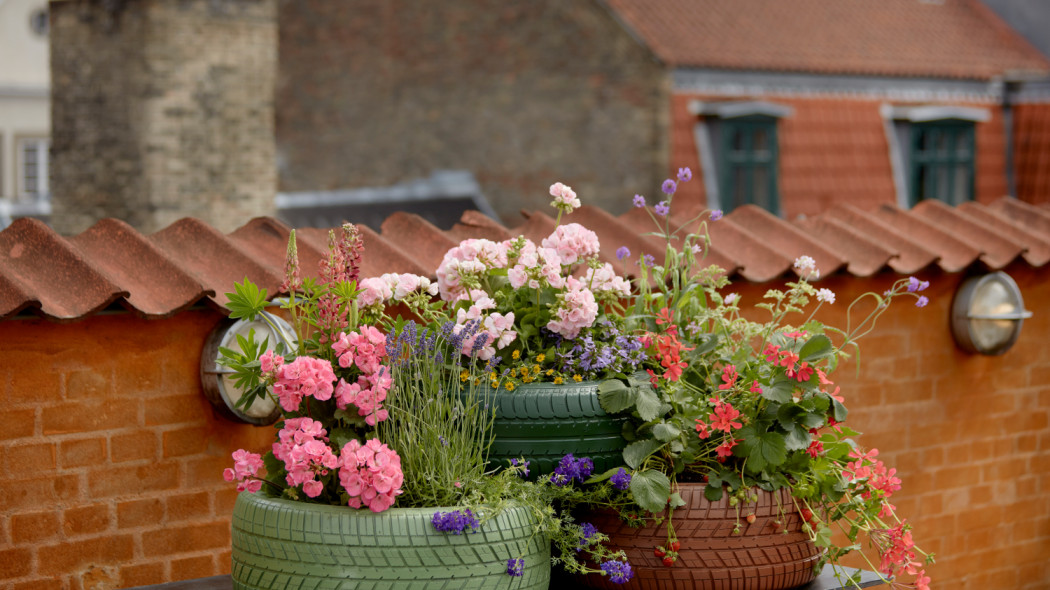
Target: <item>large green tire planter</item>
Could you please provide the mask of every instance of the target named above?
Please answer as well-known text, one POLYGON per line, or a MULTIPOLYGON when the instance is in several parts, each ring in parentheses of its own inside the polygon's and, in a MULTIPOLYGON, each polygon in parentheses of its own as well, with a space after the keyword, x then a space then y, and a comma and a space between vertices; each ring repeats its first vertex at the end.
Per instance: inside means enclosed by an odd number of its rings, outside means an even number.
POLYGON ((526 508, 511 506, 473 533, 456 535, 435 530, 430 520, 435 512, 446 512, 454 508, 394 508, 378 514, 346 507, 316 505, 242 492, 237 498, 232 519, 232 574, 234 590, 421 589, 547 589, 551 571, 549 539, 533 535, 534 518, 526 508), (524 574, 520 578, 507 575, 508 559, 524 558, 524 574))
POLYGON ((579 383, 565 384, 538 383, 526 384, 512 391, 483 390, 480 394, 495 401, 496 415, 493 427, 493 441, 489 454, 490 465, 506 466, 511 458, 523 457, 530 462, 530 471, 534 477, 553 473, 563 455, 571 453, 577 458, 588 457, 594 462, 594 472, 599 473, 622 464, 622 452, 626 444, 622 432, 627 416, 610 416, 600 407, 597 394, 599 381, 587 381, 579 383))

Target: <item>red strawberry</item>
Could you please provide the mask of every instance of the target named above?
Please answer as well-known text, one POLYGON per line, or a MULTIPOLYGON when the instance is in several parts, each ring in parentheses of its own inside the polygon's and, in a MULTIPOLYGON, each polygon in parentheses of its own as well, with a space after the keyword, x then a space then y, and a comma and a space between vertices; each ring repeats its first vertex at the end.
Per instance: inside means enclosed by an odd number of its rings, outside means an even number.
POLYGON ((812 522, 813 514, 810 509, 804 508, 800 510, 800 514, 805 522, 812 522))
POLYGON ((756 515, 753 513, 746 515, 746 519, 748 523, 754 523, 756 520, 756 515))
POLYGON ((680 544, 677 540, 670 543, 670 549, 675 552, 679 551, 681 546, 680 544))
POLYGON ((665 556, 662 561, 663 565, 667 567, 671 567, 674 563, 674 559, 669 556, 665 556))
POLYGON ((663 557, 667 554, 663 547, 657 547, 655 548, 654 549, 654 555, 657 557, 663 557))

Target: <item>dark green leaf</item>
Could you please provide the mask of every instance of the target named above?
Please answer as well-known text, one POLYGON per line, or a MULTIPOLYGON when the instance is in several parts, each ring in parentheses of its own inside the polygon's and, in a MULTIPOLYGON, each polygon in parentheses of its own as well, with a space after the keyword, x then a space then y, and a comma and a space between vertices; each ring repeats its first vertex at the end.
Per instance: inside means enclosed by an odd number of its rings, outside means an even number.
POLYGON ((649 384, 636 389, 637 394, 636 405, 636 409, 641 419, 647 422, 655 419, 662 414, 663 405, 653 389, 649 384))
POLYGON ((797 384, 795 380, 782 375, 778 375, 769 386, 762 386, 762 397, 768 400, 781 403, 792 402, 792 393, 797 384))
POLYGON ((653 427, 653 435, 659 440, 664 442, 668 442, 679 437, 681 432, 678 428, 671 424, 665 423, 660 423, 653 427))
POLYGON ((734 455, 746 458, 746 469, 752 473, 758 473, 765 470, 767 466, 775 467, 783 463, 787 457, 785 441, 783 435, 775 432, 760 431, 752 425, 747 425, 737 433, 743 440, 734 449, 734 455))
POLYGON ((788 451, 794 451, 808 448, 810 441, 809 433, 807 429, 800 425, 794 424, 791 428, 787 429, 787 434, 785 438, 785 446, 788 451))
POLYGON ((844 405, 837 400, 831 397, 832 409, 832 414, 834 418, 837 422, 842 422, 846 420, 848 413, 848 411, 844 405))
POLYGON ((704 490, 704 495, 706 499, 712 502, 717 502, 722 498, 723 492, 721 481, 716 478, 709 478, 708 484, 704 490))
POLYGON ((635 389, 628 386, 621 381, 616 379, 609 379, 602 382, 598 388, 598 394, 599 402, 603 410, 610 414, 618 413, 628 409, 635 405, 637 398, 637 393, 635 389))
POLYGON ((242 284, 235 284, 235 293, 225 293, 228 299, 226 306, 230 311, 230 317, 234 319, 246 319, 252 322, 266 306, 267 296, 266 288, 261 290, 246 277, 242 284))

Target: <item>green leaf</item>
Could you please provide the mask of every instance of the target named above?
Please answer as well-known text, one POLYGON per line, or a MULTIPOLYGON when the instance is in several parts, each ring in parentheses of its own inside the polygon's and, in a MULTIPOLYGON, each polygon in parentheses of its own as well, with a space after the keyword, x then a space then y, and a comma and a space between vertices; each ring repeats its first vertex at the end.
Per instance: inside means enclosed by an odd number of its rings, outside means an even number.
POLYGON ((809 448, 810 440, 808 429, 798 424, 793 424, 791 428, 787 429, 787 434, 785 438, 785 446, 788 451, 794 451, 809 448))
POLYGON ((844 405, 837 400, 831 397, 832 408, 832 412, 834 419, 838 422, 842 422, 846 420, 848 413, 848 411, 844 405))
POLYGON ((610 479, 614 475, 619 472, 622 467, 617 466, 608 470, 603 473, 597 475, 593 475, 584 482, 586 484, 600 483, 601 482, 610 479))
POLYGON ((670 509, 674 509, 686 505, 686 503, 679 493, 677 492, 670 495, 669 502, 670 509))
POLYGON ((681 431, 675 426, 668 423, 660 423, 653 427, 653 435, 659 440, 665 442, 669 442, 680 437, 681 431))
POLYGON ((599 402, 603 410, 610 414, 618 413, 626 410, 635 405, 637 398, 637 393, 635 389, 628 386, 618 379, 609 379, 602 382, 598 388, 598 394, 599 402))
POLYGON ((267 294, 266 288, 261 290, 246 277, 242 284, 235 284, 235 293, 225 293, 228 299, 226 306, 230 311, 230 317, 234 319, 246 319, 251 322, 266 308, 267 294))
POLYGON ((713 476, 709 476, 709 480, 707 485, 704 490, 704 495, 706 499, 712 502, 717 502, 722 498, 723 494, 722 482, 713 476))
POLYGON ((636 389, 637 394, 636 405, 636 409, 641 419, 647 422, 655 419, 661 415, 664 406, 650 384, 636 389))
POLYGON ((747 425, 737 433, 743 441, 734 448, 734 455, 746 458, 746 469, 752 473, 759 473, 769 467, 774 467, 783 463, 787 459, 786 445, 784 436, 775 432, 758 431, 753 425, 747 425))
POLYGON ((653 470, 646 470, 634 474, 630 483, 630 490, 633 500, 641 507, 650 513, 660 513, 666 508, 670 494, 670 479, 661 472, 653 470))
POLYGON ((830 339, 826 336, 822 334, 818 334, 809 339, 801 348, 798 353, 801 361, 807 361, 811 363, 830 356, 834 353, 834 347, 830 339))
POLYGON ((792 401, 792 393, 797 383, 796 381, 783 375, 778 375, 769 386, 762 386, 762 397, 768 400, 781 403, 787 403, 792 401))
POLYGON ((628 444, 623 451, 623 456, 625 463, 633 469, 637 469, 645 460, 657 450, 663 446, 662 442, 652 439, 644 439, 628 444))

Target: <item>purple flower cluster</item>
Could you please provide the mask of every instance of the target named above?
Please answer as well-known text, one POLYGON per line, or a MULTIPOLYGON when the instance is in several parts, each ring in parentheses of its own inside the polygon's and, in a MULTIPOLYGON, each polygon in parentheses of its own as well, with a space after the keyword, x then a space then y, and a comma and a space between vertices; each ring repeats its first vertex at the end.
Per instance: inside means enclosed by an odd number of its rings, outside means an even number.
POLYGON ((623 491, 627 490, 631 481, 631 476, 625 469, 621 467, 618 472, 612 475, 610 479, 611 484, 617 489, 623 491))
POLYGON ((508 560, 507 564, 507 574, 514 577, 519 577, 523 576, 524 570, 524 558, 519 558, 515 559, 513 558, 508 560))
POLYGON ((627 561, 617 561, 611 560, 600 564, 604 574, 608 576, 609 580, 614 583, 622 584, 628 582, 633 576, 633 572, 630 565, 627 561))
POLYGON ((459 510, 446 513, 436 512, 432 518, 432 524, 438 531, 447 532, 457 535, 462 534, 464 530, 471 529, 466 532, 475 532, 480 527, 480 523, 469 509, 459 510))
POLYGON ((591 329, 583 331, 574 341, 573 347, 562 352, 558 359, 558 370, 569 375, 579 374, 586 378, 596 378, 613 374, 634 372, 647 357, 640 339, 636 336, 622 334, 617 326, 605 318, 597 322, 591 329))
POLYGON ((582 484, 593 472, 593 461, 589 458, 574 458, 571 452, 561 459, 558 466, 550 477, 550 481, 557 486, 561 487, 576 481, 582 484))
POLYGON ((582 538, 579 541, 579 545, 576 551, 579 552, 585 547, 591 544, 591 539, 597 535, 599 531, 598 531, 597 527, 590 523, 584 523, 581 527, 582 538))
POLYGON ((530 472, 529 467, 530 460, 519 461, 517 458, 511 458, 510 461, 511 465, 516 467, 520 465, 523 468, 519 474, 523 477, 528 477, 530 472))

